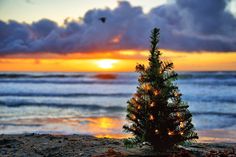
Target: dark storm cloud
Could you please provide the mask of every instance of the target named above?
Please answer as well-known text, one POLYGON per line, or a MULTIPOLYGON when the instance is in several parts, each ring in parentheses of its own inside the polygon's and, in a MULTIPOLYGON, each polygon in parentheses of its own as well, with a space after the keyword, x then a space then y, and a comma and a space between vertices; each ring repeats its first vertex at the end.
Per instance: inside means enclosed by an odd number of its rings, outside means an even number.
POLYGON ((140 50, 148 48, 150 30, 154 27, 159 27, 161 30, 161 36, 160 47, 167 49, 185 51, 236 51, 236 19, 231 13, 225 10, 227 5, 227 0, 176 0, 176 2, 163 5, 152 9, 148 14, 144 14, 141 7, 133 7, 127 2, 119 2, 119 6, 113 10, 107 9, 96 9, 88 11, 85 15, 82 21, 75 21, 65 20, 64 26, 59 26, 51 20, 45 19, 29 24, 12 21, 7 22, 0 21, 0 54, 21 53, 46 52, 62 53, 79 52, 106 51, 112 50, 133 49, 140 50), (99 19, 101 17, 106 17, 106 22, 102 23, 99 19))
POLYGON ((152 10, 150 14, 153 13, 156 17, 157 25, 160 25, 164 38, 161 44, 162 47, 167 48, 178 50, 193 51, 199 51, 203 50, 212 51, 236 51, 236 20, 234 16, 229 12, 225 10, 228 1, 220 0, 205 0, 200 2, 199 0, 176 0, 175 4, 161 6, 152 10), (157 19, 162 19, 162 21, 157 19))

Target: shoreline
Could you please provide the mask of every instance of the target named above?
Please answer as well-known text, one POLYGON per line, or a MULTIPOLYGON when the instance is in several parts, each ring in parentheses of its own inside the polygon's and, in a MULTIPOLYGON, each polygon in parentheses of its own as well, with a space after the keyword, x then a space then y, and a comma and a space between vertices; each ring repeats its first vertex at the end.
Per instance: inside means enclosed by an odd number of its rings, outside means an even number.
MULTIPOLYGON (((0 135, 16 135, 33 134, 46 135, 44 134, 53 135, 63 135, 61 136, 79 135, 83 136, 84 135, 93 136, 99 138, 109 138, 122 139, 132 137, 132 135, 123 133, 120 131, 119 133, 119 128, 120 130, 121 126, 112 125, 112 126, 115 130, 115 132, 110 131, 106 128, 100 126, 93 123, 94 125, 91 127, 83 128, 83 126, 79 125, 80 130, 84 130, 82 132, 76 131, 78 132, 73 131, 73 132, 53 131, 39 131, 31 130, 27 133, 26 130, 11 130, 9 129, 5 131, 0 131, 0 135), (86 129, 87 133, 84 133, 86 129)), ((213 129, 211 130, 196 130, 197 134, 199 135, 199 139, 195 140, 199 143, 236 143, 236 130, 229 130, 217 129, 213 129)), ((110 128, 111 122, 119 122, 117 121, 113 121, 109 122, 109 126, 110 128)))
MULTIPOLYGON (((149 146, 140 147, 126 148, 123 143, 122 139, 106 138, 98 138, 93 136, 85 135, 63 135, 41 134, 33 134, 21 134, 9 135, 5 134, 0 135, 0 156, 4 157, 7 156, 32 156, 36 157, 45 156, 92 156, 96 157, 107 156, 145 156, 154 156, 154 153, 149 146)), ((186 153, 193 156, 205 156, 211 153, 227 153, 236 156, 235 152, 236 148, 236 142, 234 143, 194 143, 190 145, 185 147, 181 146, 178 148, 181 152, 176 152, 175 156, 182 155, 180 153, 186 153)))

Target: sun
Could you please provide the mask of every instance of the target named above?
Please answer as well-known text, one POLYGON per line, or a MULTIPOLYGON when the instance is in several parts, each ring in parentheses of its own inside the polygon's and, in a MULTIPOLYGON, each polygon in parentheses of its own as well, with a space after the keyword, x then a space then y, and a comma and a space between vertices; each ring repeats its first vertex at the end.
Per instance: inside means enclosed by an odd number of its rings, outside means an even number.
POLYGON ((100 68, 105 69, 110 69, 114 66, 112 65, 118 62, 118 60, 110 59, 101 59, 103 60, 96 61, 96 63, 100 68))

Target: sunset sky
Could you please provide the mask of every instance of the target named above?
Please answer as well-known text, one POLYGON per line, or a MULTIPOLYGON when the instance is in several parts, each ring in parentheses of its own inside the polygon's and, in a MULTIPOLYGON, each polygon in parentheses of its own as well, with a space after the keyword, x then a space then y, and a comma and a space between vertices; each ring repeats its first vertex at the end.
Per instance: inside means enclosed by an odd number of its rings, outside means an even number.
POLYGON ((95 72, 125 72, 134 71, 135 65, 138 63, 146 64, 148 55, 150 30, 155 27, 160 28, 160 42, 159 46, 163 54, 163 58, 173 61, 177 71, 229 71, 236 70, 236 0, 147 0, 149 1, 139 0, 120 1, 114 0, 72 0, 68 1, 64 0, 0 0, 0 71, 38 71, 95 72), (106 17, 105 24, 98 19, 102 17, 106 17))

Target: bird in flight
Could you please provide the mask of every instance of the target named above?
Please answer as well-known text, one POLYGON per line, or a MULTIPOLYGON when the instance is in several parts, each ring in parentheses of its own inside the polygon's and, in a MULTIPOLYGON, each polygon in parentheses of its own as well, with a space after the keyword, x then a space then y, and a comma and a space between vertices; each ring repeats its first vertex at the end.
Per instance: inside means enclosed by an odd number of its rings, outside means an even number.
POLYGON ((107 22, 106 21, 106 17, 100 17, 99 20, 103 23, 107 22))

